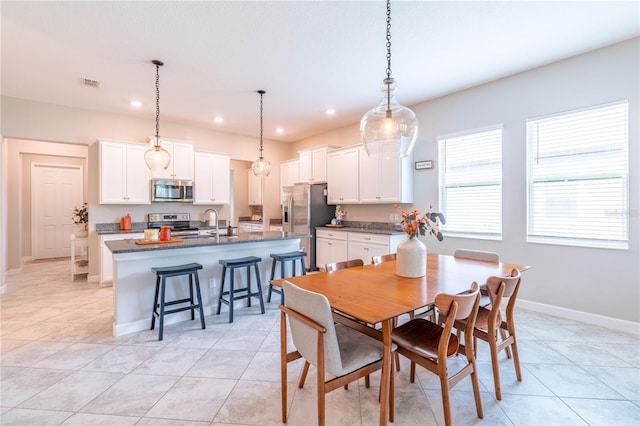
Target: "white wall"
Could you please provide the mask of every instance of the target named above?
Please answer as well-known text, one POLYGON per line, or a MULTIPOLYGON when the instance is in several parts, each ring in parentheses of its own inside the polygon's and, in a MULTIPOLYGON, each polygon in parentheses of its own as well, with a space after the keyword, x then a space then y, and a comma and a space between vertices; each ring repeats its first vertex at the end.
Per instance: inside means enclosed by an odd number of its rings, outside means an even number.
MULTIPOLYGON (((639 175, 640 161, 639 133, 640 71, 640 38, 625 42, 440 98, 412 106, 418 118, 420 129, 413 160, 434 160, 435 169, 414 171, 414 206, 422 211, 433 203, 437 210, 438 192, 437 136, 498 124, 503 124, 503 241, 488 241, 449 237, 440 243, 431 237, 423 240, 431 251, 451 254, 456 247, 465 247, 499 252, 505 261, 533 265, 532 270, 525 272, 520 297, 532 301, 634 322, 640 322, 640 226, 638 217, 640 193, 639 175), (612 250, 526 243, 526 142, 525 123, 527 118, 620 100, 629 100, 629 122, 630 239, 629 250, 612 250)), ((359 143, 356 125, 309 140, 300 141, 295 148, 300 149, 311 145, 334 144, 344 146, 359 143)), ((377 206, 345 205, 349 220, 388 221, 389 214, 394 212, 392 205, 377 206)), ((482 214, 482 205, 477 205, 478 214, 482 214)), ((399 90, 398 99, 402 104, 402 94, 399 90)))

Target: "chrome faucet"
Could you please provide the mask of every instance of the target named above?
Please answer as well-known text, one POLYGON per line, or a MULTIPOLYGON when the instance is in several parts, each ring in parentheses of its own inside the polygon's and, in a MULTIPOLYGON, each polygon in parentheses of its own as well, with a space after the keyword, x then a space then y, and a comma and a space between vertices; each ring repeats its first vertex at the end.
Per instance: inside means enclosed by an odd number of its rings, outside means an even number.
POLYGON ((211 212, 215 213, 215 225, 216 237, 219 238, 219 215, 217 210, 212 208, 207 208, 203 214, 203 222, 207 222, 207 214, 211 212))

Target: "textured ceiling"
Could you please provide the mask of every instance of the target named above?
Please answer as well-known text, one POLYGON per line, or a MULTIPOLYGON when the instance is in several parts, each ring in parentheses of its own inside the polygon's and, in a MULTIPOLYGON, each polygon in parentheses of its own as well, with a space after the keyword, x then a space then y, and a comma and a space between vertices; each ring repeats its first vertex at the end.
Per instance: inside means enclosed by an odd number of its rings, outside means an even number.
MULTIPOLYGON (((385 75, 385 3, 381 1, 325 1, 93 2, 17 2, 1 1, 2 95, 75 107, 147 117, 153 122, 155 115, 155 69, 152 58, 166 62, 160 71, 161 119, 251 136, 259 135, 259 88, 268 91, 264 98, 265 138, 290 142, 354 123, 380 100, 379 87, 385 75), (82 77, 100 81, 99 90, 81 85, 82 77), (143 107, 135 111, 128 104, 133 98, 143 101, 143 107), (226 119, 222 125, 212 122, 218 114, 226 119), (323 113, 330 107, 337 111, 332 118, 323 113), (278 125, 286 130, 281 136, 274 132, 278 125)), ((398 102, 409 105, 503 77, 640 35, 640 2, 636 1, 498 1, 393 1, 392 6, 392 69, 398 84, 398 102)))

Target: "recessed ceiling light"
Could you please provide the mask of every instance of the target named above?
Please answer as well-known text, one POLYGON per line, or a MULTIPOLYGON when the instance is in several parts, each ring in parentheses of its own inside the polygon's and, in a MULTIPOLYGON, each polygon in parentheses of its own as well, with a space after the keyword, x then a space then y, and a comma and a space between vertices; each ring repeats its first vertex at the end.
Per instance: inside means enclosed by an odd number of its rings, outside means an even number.
POLYGON ((279 127, 279 128, 276 129, 276 131, 278 134, 282 134, 284 133, 284 129, 279 127))
POLYGON ((222 117, 218 116, 217 115, 214 119, 214 122, 219 124, 224 122, 224 119, 222 117))
POLYGON ((136 108, 140 108, 142 105, 142 101, 132 100, 130 104, 131 104, 132 107, 136 108))
POLYGON ((336 111, 332 108, 329 108, 325 111, 326 115, 332 116, 330 115, 334 115, 336 111))

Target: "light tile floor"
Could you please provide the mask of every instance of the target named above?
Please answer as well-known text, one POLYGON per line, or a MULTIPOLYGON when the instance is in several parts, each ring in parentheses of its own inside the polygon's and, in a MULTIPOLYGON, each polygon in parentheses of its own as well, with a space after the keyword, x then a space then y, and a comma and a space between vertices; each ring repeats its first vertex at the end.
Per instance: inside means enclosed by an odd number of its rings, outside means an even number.
MULTIPOLYGON (((99 288, 81 276, 71 282, 68 260, 30 262, 24 266, 22 274, 7 277, 8 292, 1 296, 0 422, 3 426, 14 425, 280 425, 279 342, 279 312, 275 301, 267 305, 267 313, 261 316, 257 307, 238 309, 235 323, 228 325, 226 315, 207 317, 207 329, 201 331, 198 321, 167 325, 163 342, 157 341, 157 331, 146 331, 116 338, 111 335, 112 299, 111 288, 99 288)), ((512 361, 501 355, 503 400, 495 400, 489 355, 485 344, 479 343, 478 363, 485 419, 477 419, 468 378, 451 391, 454 424, 555 425, 640 425, 640 340, 635 336, 520 309, 517 314, 523 381, 516 382, 512 361)), ((439 383, 435 376, 419 368, 416 383, 408 382, 408 362, 403 358, 401 372, 396 375, 396 425, 443 425, 439 383)), ((330 393, 327 398, 327 425, 374 425, 378 423, 378 396, 379 374, 375 375, 369 390, 362 384, 330 393)), ((289 366, 290 425, 316 424, 314 376, 308 377, 306 387, 300 391, 295 385, 300 361, 289 366)))

